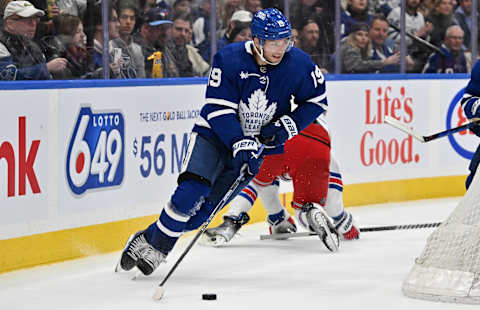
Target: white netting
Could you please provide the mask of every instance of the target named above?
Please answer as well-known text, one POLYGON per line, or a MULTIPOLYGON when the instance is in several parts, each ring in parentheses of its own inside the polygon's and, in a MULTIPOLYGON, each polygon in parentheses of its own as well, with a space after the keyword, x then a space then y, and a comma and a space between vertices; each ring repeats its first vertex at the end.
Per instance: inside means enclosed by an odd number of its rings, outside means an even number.
POLYGON ((478 170, 469 189, 459 204, 446 221, 429 236, 426 246, 421 255, 416 259, 415 264, 403 284, 402 290, 406 296, 437 301, 480 304, 480 175, 478 170))

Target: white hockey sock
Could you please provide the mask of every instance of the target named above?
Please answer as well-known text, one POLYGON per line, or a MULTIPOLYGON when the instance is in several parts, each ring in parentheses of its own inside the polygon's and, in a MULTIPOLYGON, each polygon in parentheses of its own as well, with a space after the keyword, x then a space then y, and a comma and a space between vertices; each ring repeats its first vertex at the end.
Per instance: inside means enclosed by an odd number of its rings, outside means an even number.
POLYGON ((252 207, 254 203, 257 198, 257 192, 256 185, 251 181, 242 191, 242 192, 233 199, 230 203, 229 209, 224 215, 227 216, 237 217, 243 212, 248 213, 252 207))
POLYGON ((264 207, 269 215, 276 214, 285 209, 284 208, 280 200, 279 195, 279 187, 276 183, 268 186, 263 186, 255 185, 257 189, 258 194, 262 201, 264 207))

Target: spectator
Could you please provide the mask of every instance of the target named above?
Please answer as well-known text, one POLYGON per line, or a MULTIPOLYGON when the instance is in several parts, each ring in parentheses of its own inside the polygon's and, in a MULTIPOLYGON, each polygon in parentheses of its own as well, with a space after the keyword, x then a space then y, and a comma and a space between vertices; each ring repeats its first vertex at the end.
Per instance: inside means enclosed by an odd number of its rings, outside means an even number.
MULTIPOLYGON (((201 1, 199 9, 198 16, 193 23, 193 36, 194 46, 198 48, 199 51, 205 61, 210 62, 211 51, 210 47, 211 41, 211 37, 217 39, 215 34, 210 34, 210 0, 199 0, 201 1)), ((219 2, 217 1, 217 5, 216 9, 217 15, 217 20, 216 29, 220 29, 220 25, 219 23, 220 19, 219 10, 219 2)))
POLYGON ((197 48, 196 48, 190 43, 192 42, 193 30, 190 22, 189 25, 189 29, 187 33, 187 42, 186 46, 188 53, 188 57, 192 64, 192 65, 194 76, 205 76, 209 73, 210 67, 210 66, 202 57, 199 53, 197 48))
POLYGON ((136 15, 137 11, 134 5, 127 3, 120 8, 119 21, 120 19, 119 38, 114 39, 111 41, 112 49, 116 48, 121 50, 121 55, 123 62, 121 70, 122 74, 125 78, 145 78, 145 66, 143 53, 141 47, 137 43, 133 42, 132 35, 136 22, 136 15))
POLYGON ((205 67, 205 63, 199 63, 198 54, 194 50, 187 48, 187 45, 191 39, 192 27, 192 21, 189 14, 181 13, 173 17, 172 40, 168 43, 168 47, 172 50, 174 57, 175 64, 176 64, 181 77, 189 77, 197 75, 204 75, 206 72, 201 69, 205 67), (192 59, 197 66, 197 71, 194 71, 192 59))
POLYGON ((326 68, 328 64, 329 55, 324 50, 323 46, 319 46, 319 27, 315 20, 311 19, 307 19, 304 23, 299 35, 299 47, 308 54, 309 54, 313 62, 321 68, 326 68))
POLYGON ((180 77, 190 77, 194 76, 193 67, 191 62, 188 56, 188 51, 186 47, 189 39, 190 34, 189 33, 191 25, 191 19, 189 15, 182 13, 173 17, 172 38, 167 45, 173 53, 174 57, 174 61, 178 69, 180 77))
POLYGON ((177 0, 173 3, 172 10, 172 14, 175 15, 180 13, 183 12, 187 14, 191 14, 191 0, 177 0))
POLYGON ((180 77, 179 72, 174 60, 174 56, 171 51, 167 46, 167 42, 171 39, 172 23, 169 11, 163 7, 155 7, 148 10, 147 11, 144 16, 144 22, 139 32, 134 35, 134 41, 141 46, 144 58, 146 77, 150 78, 169 77, 180 77), (156 66, 154 71, 154 64, 159 61, 161 62, 161 66, 156 66), (159 51, 162 54, 154 54, 159 51))
POLYGON ((89 73, 88 58, 86 46, 86 36, 83 30, 83 25, 79 17, 72 15, 62 14, 54 17, 53 21, 57 34, 58 35, 44 38, 42 42, 46 50, 45 54, 48 60, 63 57, 67 59, 67 65, 65 69, 59 72, 53 72, 52 75, 54 79, 75 79, 92 77, 89 73))
POLYGON ((468 50, 470 47, 471 34, 472 24, 472 0, 460 0, 459 5, 454 14, 457 24, 461 27, 464 32, 464 40, 463 44, 468 50))
MULTIPOLYGON (((370 25, 369 30, 369 37, 371 44, 371 50, 369 53, 369 58, 375 60, 384 60, 389 57, 393 55, 399 56, 399 51, 395 52, 395 46, 393 41, 388 39, 387 38, 388 22, 383 15, 376 15, 373 19, 370 25)), ((385 66, 378 71, 381 73, 397 73, 401 70, 398 65, 400 58, 398 58, 398 62, 385 66)), ((407 64, 413 65, 413 61, 407 56, 407 64)))
POLYGON ((401 0, 370 0, 369 3, 369 10, 370 14, 381 14, 385 17, 389 15, 394 8, 399 8, 401 5, 401 0))
POLYGON ((58 0, 56 1, 59 11, 60 9, 61 14, 65 14, 77 16, 81 18, 82 18, 85 12, 87 4, 87 0, 58 0))
POLYGON ((291 18, 290 19, 292 23, 292 27, 300 29, 305 24, 308 19, 315 19, 319 15, 320 15, 323 10, 320 0, 300 0, 296 1, 292 1, 290 7, 290 14, 291 18))
POLYGON ((341 33, 343 37, 347 36, 351 31, 353 24, 369 24, 374 17, 368 13, 368 0, 348 0, 347 9, 342 12, 341 17, 341 33))
POLYGON ((253 14, 262 9, 261 1, 259 0, 243 0, 243 9, 252 13, 253 14))
POLYGON ((11 1, 5 8, 3 17, 4 19, 4 28, 0 35, 0 80, 43 80, 50 79, 50 74, 64 70, 67 63, 66 59, 62 58, 57 58, 52 60, 47 63, 44 55, 41 49, 33 40, 38 22, 38 18, 44 15, 43 11, 36 9, 29 1, 11 1))
POLYGON ((433 24, 433 29, 430 35, 430 41, 433 45, 438 46, 442 44, 447 28, 451 26, 456 24, 453 15, 453 9, 452 0, 436 0, 434 8, 432 12, 426 17, 426 21, 427 21, 433 24))
MULTIPOLYGON (((405 18, 406 22, 406 32, 413 34, 423 39, 428 41, 429 35, 433 28, 433 25, 429 22, 425 22, 424 17, 419 11, 421 0, 406 0, 406 14, 405 18)), ((431 53, 431 49, 411 39, 410 37, 406 36, 407 53, 410 55, 414 65, 407 71, 421 73, 427 59, 431 53)), ((398 7, 391 11, 387 18, 390 23, 400 28, 400 8, 398 7)), ((390 28, 388 38, 395 41, 396 48, 394 49, 399 50, 400 46, 400 33, 392 28, 390 28)))
POLYGON ((240 0, 226 0, 223 5, 221 9, 221 22, 223 30, 228 27, 229 23, 230 22, 233 15, 236 11, 241 10, 240 5, 240 0))
POLYGON ((14 1, 12 0, 0 0, 0 29, 3 29, 3 13, 6 6, 9 2, 14 1))
MULTIPOLYGON (((93 37, 94 37, 93 42, 93 68, 98 70, 98 69, 103 67, 103 46, 102 9, 101 5, 96 5, 93 12, 93 23, 95 27, 93 37)), ((112 7, 110 7, 109 20, 109 26, 108 28, 110 41, 119 37, 119 29, 120 25, 118 17, 116 10, 112 7)), ((113 50, 111 49, 111 45, 109 42, 110 60, 110 78, 122 78, 120 68, 123 63, 123 59, 120 57, 113 62, 113 50)), ((103 70, 98 72, 103 76, 103 70)), ((99 75, 98 78, 102 78, 99 75)))
POLYGON ((34 6, 34 7, 43 11, 46 13, 44 16, 40 17, 37 27, 35 38, 36 41, 41 40, 44 36, 53 35, 55 34, 55 31, 53 23, 53 18, 61 13, 61 12, 56 2, 54 4, 53 2, 47 5, 47 0, 31 0, 31 2, 34 6))
MULTIPOLYGON (((421 38, 426 39, 433 28, 431 23, 425 23, 424 17, 418 10, 420 6, 421 0, 406 0, 406 11, 405 22, 406 32, 413 34, 421 38)), ((388 22, 400 28, 401 10, 400 7, 393 8, 387 18, 388 22)), ((401 45, 400 44, 400 33, 392 28, 390 28, 389 33, 389 39, 394 40, 397 46, 401 45)), ((410 47, 413 43, 412 39, 406 36, 406 41, 407 47, 410 47)))
POLYGON ((420 5, 419 10, 420 13, 425 17, 429 15, 434 9, 436 0, 423 0, 420 5))
POLYGON ((370 42, 368 34, 368 25, 364 24, 354 24, 352 30, 348 36, 342 40, 341 48, 342 64, 342 73, 372 73, 382 69, 385 66, 398 63, 399 59, 399 55, 395 54, 382 60, 373 60, 369 59, 368 54, 370 47, 370 42))
POLYGON ((217 50, 219 50, 230 43, 234 42, 236 34, 244 37, 248 37, 248 33, 250 33, 250 39, 251 37, 251 32, 249 29, 252 18, 252 13, 244 10, 240 10, 235 12, 232 16, 225 33, 222 38, 218 41, 217 46, 217 50))
POLYGON ((464 34, 460 26, 454 25, 448 28, 445 35, 444 42, 441 49, 444 55, 438 52, 431 55, 428 60, 423 71, 425 73, 467 73, 467 68, 466 57, 462 49, 462 45, 464 34))

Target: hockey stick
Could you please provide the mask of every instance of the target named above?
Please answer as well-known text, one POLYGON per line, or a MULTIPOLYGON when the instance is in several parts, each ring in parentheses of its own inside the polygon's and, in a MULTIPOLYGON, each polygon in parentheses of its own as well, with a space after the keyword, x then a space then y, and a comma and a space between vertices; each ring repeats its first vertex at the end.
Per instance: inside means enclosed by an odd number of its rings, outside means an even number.
MULTIPOLYGON (((158 286, 152 298, 156 301, 160 300, 163 296, 165 292, 164 285, 190 250, 194 245, 199 238, 204 232, 207 228, 207 227, 216 215, 225 205, 232 195, 237 189, 240 184, 244 181, 247 174, 247 164, 245 164, 241 170, 240 174, 220 201, 215 208, 207 220, 203 224, 200 229, 176 262, 171 268, 160 284, 158 286)), ((259 155, 260 156, 264 149, 264 145, 262 144, 258 151, 255 155, 257 159, 259 155)))
MULTIPOLYGON (((438 227, 442 222, 436 222, 434 223, 412 224, 400 225, 382 226, 368 227, 360 228, 360 232, 373 232, 382 231, 399 230, 416 229, 427 228, 431 228, 438 227)), ((282 240, 290 238, 304 237, 311 236, 317 236, 318 234, 311 232, 298 232, 294 233, 287 233, 267 235, 260 235, 260 240, 267 240, 272 239, 276 240, 280 239, 282 240)))
POLYGON ((427 136, 422 136, 418 134, 404 124, 396 119, 389 116, 385 116, 385 122, 390 125, 410 135, 417 140, 423 143, 427 142, 443 137, 450 135, 457 132, 462 131, 476 124, 480 124, 480 119, 470 122, 464 125, 453 128, 443 131, 427 136))

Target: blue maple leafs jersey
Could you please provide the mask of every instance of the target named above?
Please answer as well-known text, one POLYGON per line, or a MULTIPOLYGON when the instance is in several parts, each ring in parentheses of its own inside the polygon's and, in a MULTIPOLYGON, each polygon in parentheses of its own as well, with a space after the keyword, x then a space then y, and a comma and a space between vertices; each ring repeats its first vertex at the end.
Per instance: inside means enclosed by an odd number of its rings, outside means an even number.
MULTIPOLYGON (((465 92, 460 102, 464 110, 465 114, 468 118, 474 117, 473 112, 477 110, 480 103, 480 61, 477 61, 472 70, 470 80, 466 87, 465 92)), ((474 124, 470 129, 478 136, 480 136, 480 126, 474 124)))
POLYGON ((299 49, 294 47, 286 54, 278 65, 259 66, 254 58, 252 41, 229 44, 215 55, 206 90, 206 102, 194 127, 193 131, 219 140, 230 150, 233 143, 244 136, 258 136, 262 127, 284 115, 289 115, 295 122, 299 131, 303 130, 327 109, 327 101, 325 89, 325 79, 319 68, 313 63, 308 55, 299 49))

